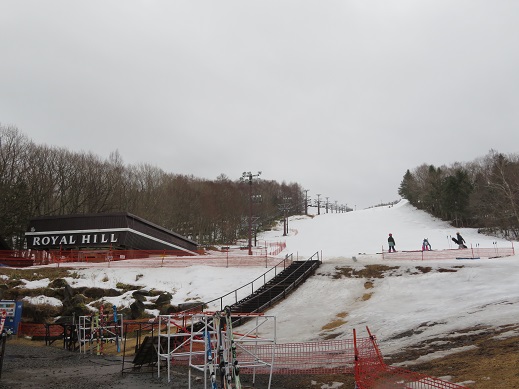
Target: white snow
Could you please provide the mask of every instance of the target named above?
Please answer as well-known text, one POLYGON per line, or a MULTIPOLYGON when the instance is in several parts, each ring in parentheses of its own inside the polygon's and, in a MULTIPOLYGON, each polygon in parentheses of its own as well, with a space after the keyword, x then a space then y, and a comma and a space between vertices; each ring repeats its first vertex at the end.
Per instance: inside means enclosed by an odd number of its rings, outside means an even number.
POLYGON ((29 297, 27 296, 22 299, 24 301, 30 303, 34 305, 42 305, 44 304, 59 307, 63 305, 61 301, 61 300, 58 299, 53 297, 49 297, 42 295, 38 295, 40 296, 29 297))
MULTIPOLYGON (((517 323, 519 315, 519 288, 517 282, 519 271, 519 256, 492 259, 407 261, 383 260, 380 254, 383 246, 387 251, 387 235, 391 232, 395 238, 397 250, 419 250, 423 238, 428 238, 434 250, 455 248, 450 239, 458 230, 470 246, 511 248, 512 242, 480 234, 474 229, 463 228, 457 229, 414 208, 405 200, 396 205, 342 213, 292 217, 289 221, 290 235, 282 237, 282 227, 262 234, 257 241, 286 241, 287 247, 278 257, 293 253, 298 259, 306 259, 317 252, 324 261, 317 272, 292 294, 266 313, 276 317, 278 343, 317 341, 328 335, 338 338, 351 338, 354 327, 364 336, 366 326, 376 335, 384 355, 428 339, 442 338, 446 340, 458 331, 477 326, 498 326, 517 323), (358 271, 368 265, 398 266, 391 271, 392 276, 370 279, 373 284, 372 288, 365 286, 366 278, 333 278, 337 267, 350 267, 358 271), (418 271, 417 266, 432 268, 429 272, 418 271), (395 337, 410 330, 410 336, 395 337)), ((172 304, 215 299, 251 281, 266 271, 265 267, 216 267, 198 265, 180 268, 91 268, 74 270, 81 278, 70 277, 67 281, 74 287, 91 286, 116 289, 117 283, 140 285, 144 288, 165 291, 173 295, 172 304)), ((111 303, 127 307, 132 303, 131 292, 118 297, 105 298, 111 303)), ((518 331, 512 329, 507 335, 511 336, 518 331)), ((218 308, 218 303, 210 306, 213 310, 218 308)), ((33 288, 36 283, 26 283, 33 288)))

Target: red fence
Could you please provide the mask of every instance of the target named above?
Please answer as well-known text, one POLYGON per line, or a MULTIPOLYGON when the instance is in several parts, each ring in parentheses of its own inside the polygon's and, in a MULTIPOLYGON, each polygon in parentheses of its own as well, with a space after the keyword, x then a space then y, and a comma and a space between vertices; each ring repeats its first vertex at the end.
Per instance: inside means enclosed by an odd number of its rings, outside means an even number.
POLYGON ((24 267, 36 265, 61 264, 74 264, 89 265, 98 267, 104 265, 110 267, 126 267, 131 266, 131 260, 139 260, 140 266, 149 267, 181 267, 202 264, 212 266, 268 266, 280 259, 274 257, 286 248, 286 242, 273 242, 252 250, 252 255, 247 255, 243 250, 239 249, 220 251, 207 251, 201 250, 194 255, 190 255, 184 251, 178 250, 52 250, 48 251, 26 250, 0 250, 0 264, 12 267, 24 267))
POLYGON ((436 378, 399 368, 386 365, 384 362, 375 337, 370 334, 368 327, 369 338, 357 339, 355 329, 354 333, 355 365, 354 371, 357 389, 377 389, 381 388, 390 389, 394 388, 427 389, 439 388, 444 389, 461 389, 466 387, 436 378))
MULTIPOLYGON (((350 338, 345 340, 334 340, 317 342, 299 343, 290 343, 271 345, 250 346, 248 345, 243 348, 249 352, 242 351, 238 352, 238 360, 245 365, 254 363, 253 355, 261 360, 268 361, 272 359, 272 351, 274 351, 274 362, 273 373, 278 374, 352 374, 354 365, 354 353, 353 342, 350 338)), ((255 372, 259 374, 263 373, 268 374, 270 370, 266 367, 255 368, 255 372)), ((252 373, 252 369, 243 368, 244 374, 252 373)))
MULTIPOLYGON (((273 373, 286 375, 307 374, 354 374, 357 389, 390 389, 394 388, 425 389, 468 389, 463 386, 419 373, 396 367, 386 365, 378 346, 376 339, 366 326, 369 337, 358 338, 354 329, 352 339, 334 340, 315 342, 275 344, 245 345, 237 348, 237 358, 242 366, 240 370, 244 374, 270 374, 270 366, 245 367, 258 361, 273 362, 273 373)), ((45 334, 45 328, 44 324, 21 323, 18 336, 41 336, 45 334)), ((125 332, 146 329, 153 332, 157 323, 147 323, 143 321, 127 321, 125 325, 125 332)), ((189 363, 189 356, 177 356, 170 361, 174 365, 185 365, 189 363)), ((192 362, 204 363, 204 355, 197 353, 192 362)), ((56 328, 57 333, 52 335, 58 335, 61 330, 56 328)))
MULTIPOLYGON (((309 374, 354 374, 354 351, 352 339, 315 342, 275 344, 243 345, 237 348, 237 359, 240 363, 240 372, 244 374, 270 374, 270 365, 258 366, 258 360, 268 363, 273 362, 272 373, 286 375, 309 374), (247 365, 257 365, 254 367, 247 367, 247 365)), ((172 365, 185 365, 189 363, 189 356, 176 357, 172 359, 172 365)), ((193 355, 191 361, 200 364, 204 362, 204 355, 193 355)))
MULTIPOLYGON (((396 367, 386 365, 373 335, 363 338, 357 338, 355 330, 353 339, 334 340, 317 342, 277 344, 244 345, 237 348, 237 358, 241 365, 240 370, 243 374, 270 374, 270 366, 248 367, 246 366, 260 360, 268 363, 273 362, 273 374, 293 375, 302 374, 354 374, 358 389, 406 389, 430 389, 434 388, 451 389, 467 389, 466 387, 422 374, 396 367)), ((190 361, 188 356, 172 358, 172 365, 186 365, 190 361)), ((199 354, 191 362, 204 363, 204 356, 199 354)))
POLYGON ((430 250, 401 251, 393 252, 382 251, 382 258, 385 260, 421 260, 462 259, 494 258, 511 256, 515 255, 514 247, 512 242, 511 247, 505 248, 497 248, 499 247, 489 248, 473 247, 465 249, 430 250))

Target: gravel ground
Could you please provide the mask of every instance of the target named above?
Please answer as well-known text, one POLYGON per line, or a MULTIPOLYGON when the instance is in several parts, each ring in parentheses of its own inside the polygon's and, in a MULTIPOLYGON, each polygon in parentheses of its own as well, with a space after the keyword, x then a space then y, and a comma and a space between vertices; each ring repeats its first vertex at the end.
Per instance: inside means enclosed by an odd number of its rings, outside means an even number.
MULTIPOLYGON (((166 372, 162 373, 159 379, 156 371, 144 373, 128 373, 122 374, 122 357, 116 356, 100 356, 68 351, 58 347, 42 345, 42 342, 33 342, 20 339, 11 339, 7 341, 0 383, 0 388, 16 389, 20 388, 57 389, 119 389, 160 388, 183 389, 205 389, 203 379, 203 373, 192 370, 191 386, 189 386, 188 368, 175 367, 172 373, 172 380, 168 384, 166 372)), ((347 376, 279 376, 273 376, 271 389, 336 388, 353 388, 353 377, 347 376)), ((262 375, 256 376, 254 387, 251 381, 253 377, 244 375, 242 379, 242 388, 268 388, 268 376, 262 375)), ((125 368, 131 368, 132 364, 126 361, 125 368)))
MULTIPOLYGON (((122 374, 122 358, 115 356, 101 356, 84 354, 77 352, 72 352, 51 346, 34 346, 14 341, 7 341, 1 377, 0 381, 0 388, 39 388, 60 389, 70 388, 79 389, 94 388, 98 389, 111 388, 115 389, 124 388, 132 389, 137 388, 189 388, 187 381, 181 382, 174 386, 156 378, 151 374, 122 374)), ((195 389, 204 387, 191 386, 195 389)))

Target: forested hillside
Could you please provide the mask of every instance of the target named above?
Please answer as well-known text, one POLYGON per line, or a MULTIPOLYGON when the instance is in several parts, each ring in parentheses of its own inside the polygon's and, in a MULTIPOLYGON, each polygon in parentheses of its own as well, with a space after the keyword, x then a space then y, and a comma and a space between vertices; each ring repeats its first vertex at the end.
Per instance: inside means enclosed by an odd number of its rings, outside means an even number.
POLYGON ((489 232, 516 239, 519 235, 519 156, 515 154, 505 155, 492 150, 486 156, 469 163, 456 163, 450 166, 436 167, 432 165, 421 165, 412 171, 408 170, 405 174, 399 188, 399 194, 416 207, 444 220, 451 221, 454 226, 476 227, 484 229, 489 232))
POLYGON ((241 236, 247 236, 251 194, 252 188, 253 213, 259 227, 267 227, 275 220, 283 216, 280 210, 282 203, 287 209, 287 214, 304 214, 303 190, 298 183, 280 183, 263 179, 254 179, 250 188, 248 180, 240 181, 241 176, 231 178, 221 175, 215 181, 167 172, 148 164, 126 165, 116 150, 107 159, 103 159, 91 152, 74 152, 61 148, 36 144, 14 127, 0 125, 0 235, 13 246, 19 248, 23 245, 24 234, 30 218, 38 216, 111 212, 129 212, 190 238, 201 244, 231 243, 241 236))

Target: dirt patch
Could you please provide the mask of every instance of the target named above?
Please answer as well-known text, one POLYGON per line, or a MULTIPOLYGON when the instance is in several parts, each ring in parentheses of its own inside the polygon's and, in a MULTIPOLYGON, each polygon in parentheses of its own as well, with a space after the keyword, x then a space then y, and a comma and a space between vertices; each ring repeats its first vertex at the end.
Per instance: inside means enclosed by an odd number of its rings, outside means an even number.
POLYGON ((75 278, 79 278, 78 272, 65 268, 54 267, 34 268, 31 267, 30 269, 10 268, 0 268, 0 274, 5 275, 11 280, 15 280, 24 279, 30 281, 34 281, 43 279, 48 278, 49 280, 53 280, 59 278, 70 277, 75 278))
MULTIPOLYGON (((334 275, 328 275, 334 279, 347 278, 364 278, 372 280, 375 279, 380 279, 388 276, 397 275, 394 271, 401 268, 397 266, 375 265, 367 265, 361 269, 357 269, 349 267, 336 267, 334 275)), ((406 274, 416 275, 429 273, 435 271, 440 273, 451 272, 457 272, 458 269, 464 266, 454 266, 451 268, 440 268, 435 270, 431 267, 427 266, 416 266, 416 267, 407 269, 406 274)))
POLYGON ((350 278, 358 278, 377 279, 384 278, 390 271, 399 269, 399 266, 373 265, 367 265, 361 269, 354 269, 350 267, 335 267, 336 273, 331 278, 338 279, 343 277, 350 278))
POLYGON ((328 323, 321 328, 322 331, 327 331, 332 330, 343 325, 347 323, 348 322, 343 319, 348 316, 348 312, 342 312, 336 315, 337 319, 333 320, 332 322, 328 323))
POLYGON ((457 269, 449 268, 451 269, 440 268, 437 270, 439 273, 452 272, 457 272, 457 269))
POLYGON ((321 328, 322 331, 327 331, 332 330, 346 323, 347 322, 340 318, 338 318, 329 323, 328 323, 321 328))

